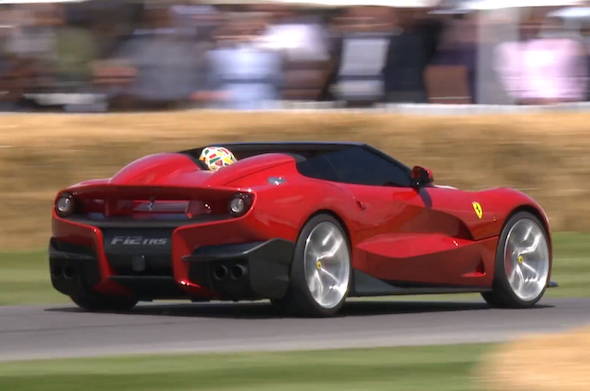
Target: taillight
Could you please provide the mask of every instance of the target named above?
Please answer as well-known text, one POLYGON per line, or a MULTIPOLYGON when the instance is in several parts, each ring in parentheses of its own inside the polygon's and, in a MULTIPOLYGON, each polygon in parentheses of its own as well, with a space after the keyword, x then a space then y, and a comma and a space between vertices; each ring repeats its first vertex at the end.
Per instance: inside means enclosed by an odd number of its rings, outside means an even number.
POLYGON ((233 196, 230 201, 228 206, 229 212, 233 217, 238 217, 242 216, 247 213, 251 206, 253 202, 253 198, 251 194, 245 193, 240 193, 233 196))
POLYGON ((66 217, 71 215, 75 212, 76 208, 76 203, 75 199, 72 194, 68 193, 64 193, 58 197, 55 203, 55 209, 58 216, 62 217, 66 217))

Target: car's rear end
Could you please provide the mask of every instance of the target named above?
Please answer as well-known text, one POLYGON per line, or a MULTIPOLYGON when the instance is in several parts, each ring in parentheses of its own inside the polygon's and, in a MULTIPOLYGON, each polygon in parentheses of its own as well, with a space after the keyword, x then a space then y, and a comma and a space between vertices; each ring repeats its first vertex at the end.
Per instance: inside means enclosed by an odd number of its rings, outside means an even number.
POLYGON ((160 186, 115 185, 98 183, 74 188, 59 194, 54 204, 50 250, 50 267, 53 286, 63 294, 72 295, 90 289, 101 294, 133 297, 139 300, 170 299, 188 299, 197 300, 215 298, 243 299, 282 296, 286 287, 283 278, 288 271, 290 243, 279 239, 270 240, 268 228, 253 211, 257 202, 256 193, 232 188, 160 186))

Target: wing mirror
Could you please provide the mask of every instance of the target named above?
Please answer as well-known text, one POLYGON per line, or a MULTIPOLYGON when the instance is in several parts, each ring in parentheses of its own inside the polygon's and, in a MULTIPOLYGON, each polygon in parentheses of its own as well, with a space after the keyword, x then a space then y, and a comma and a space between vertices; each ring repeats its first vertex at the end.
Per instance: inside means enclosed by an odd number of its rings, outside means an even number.
POLYGON ((418 166, 414 166, 411 173, 412 182, 414 187, 420 187, 428 185, 434 182, 433 174, 429 169, 418 166))

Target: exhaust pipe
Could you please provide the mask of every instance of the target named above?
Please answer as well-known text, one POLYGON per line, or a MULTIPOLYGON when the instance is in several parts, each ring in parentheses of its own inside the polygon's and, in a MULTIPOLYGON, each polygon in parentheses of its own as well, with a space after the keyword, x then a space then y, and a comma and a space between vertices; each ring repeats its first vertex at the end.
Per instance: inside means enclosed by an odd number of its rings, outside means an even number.
POLYGON ((240 265, 236 265, 232 267, 231 272, 231 278, 235 280, 239 280, 246 272, 246 268, 244 266, 240 265))
POLYGON ((68 266, 63 269, 63 274, 64 278, 68 279, 72 279, 74 277, 75 271, 73 267, 69 266, 68 266))
POLYGON ((51 274, 52 278, 57 279, 61 278, 62 276, 62 270, 60 266, 53 266, 51 269, 51 274))
POLYGON ((228 273, 228 269, 224 266, 218 266, 214 271, 214 277, 219 281, 223 280, 227 277, 228 273))

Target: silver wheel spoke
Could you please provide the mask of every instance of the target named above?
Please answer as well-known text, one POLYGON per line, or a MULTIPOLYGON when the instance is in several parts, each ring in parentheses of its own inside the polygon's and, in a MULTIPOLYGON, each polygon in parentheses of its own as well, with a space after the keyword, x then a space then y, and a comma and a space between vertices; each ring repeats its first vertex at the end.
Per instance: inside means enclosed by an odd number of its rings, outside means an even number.
POLYGON ((304 253, 304 265, 308 287, 313 298, 319 305, 325 308, 331 308, 339 304, 346 294, 350 272, 350 262, 346 239, 343 234, 334 224, 327 222, 322 222, 313 229, 307 238, 304 253))
POLYGON ((340 237, 332 246, 329 250, 325 251, 321 255, 317 257, 317 260, 323 260, 327 258, 331 258, 335 256, 338 251, 339 251, 343 243, 343 241, 340 237))
POLYGON ((524 279, 520 267, 517 265, 513 270, 509 279, 511 286, 512 286, 517 290, 521 288, 524 279))
POLYGON ((542 239, 542 237, 540 233, 535 237, 533 244, 523 248, 519 246, 516 248, 518 253, 521 255, 527 254, 535 252, 540 243, 542 239))
POLYGON ((517 276, 518 280, 518 286, 517 284, 518 289, 521 289, 523 284, 524 284, 525 280, 521 269, 520 266, 517 266, 515 275, 517 276))
POLYGON ((527 228, 526 232, 521 239, 521 242, 518 244, 521 245, 526 241, 529 237, 532 232, 533 228, 533 226, 531 225, 527 228))
POLYGON ((518 276, 517 273, 518 266, 517 266, 513 268, 512 271, 508 277, 509 280, 511 284, 513 283, 518 276))
POLYGON ((324 285, 321 277, 317 271, 316 271, 312 279, 314 288, 312 288, 312 291, 317 293, 318 291, 320 295, 323 293, 324 289, 324 285))
POLYGON ((549 248, 546 237, 543 232, 542 228, 534 221, 530 219, 522 219, 515 224, 511 229, 508 234, 504 251, 505 257, 505 267, 507 274, 509 284, 516 296, 525 301, 530 301, 536 299, 542 292, 545 286, 549 271, 549 248))
POLYGON ((523 261, 522 266, 528 270, 532 273, 534 277, 533 276, 532 280, 537 280, 539 276, 538 272, 532 267, 525 262, 524 263, 523 261))
POLYGON ((512 249, 512 254, 515 255, 518 249, 518 246, 522 244, 523 243, 514 243, 517 239, 516 240, 515 236, 509 236, 507 240, 507 246, 512 249))
POLYGON ((320 268, 321 273, 322 273, 326 275, 332 279, 336 284, 336 286, 339 282, 339 281, 336 277, 326 270, 327 269, 322 268, 321 270, 320 268))

